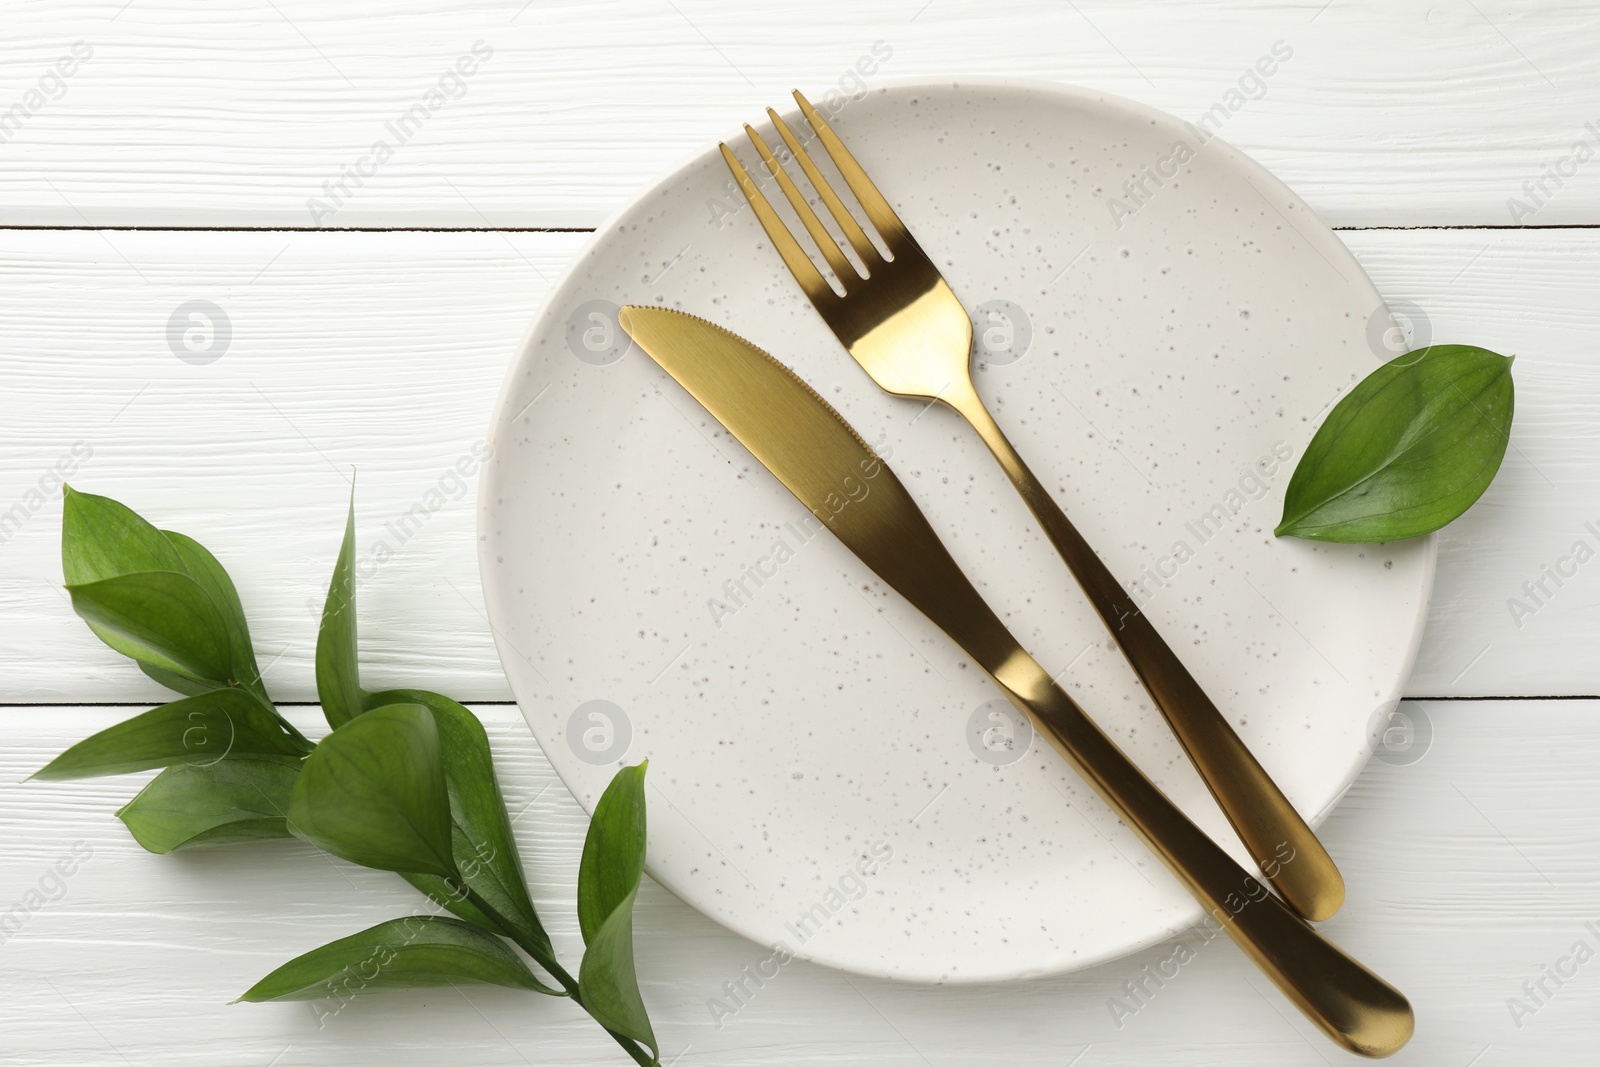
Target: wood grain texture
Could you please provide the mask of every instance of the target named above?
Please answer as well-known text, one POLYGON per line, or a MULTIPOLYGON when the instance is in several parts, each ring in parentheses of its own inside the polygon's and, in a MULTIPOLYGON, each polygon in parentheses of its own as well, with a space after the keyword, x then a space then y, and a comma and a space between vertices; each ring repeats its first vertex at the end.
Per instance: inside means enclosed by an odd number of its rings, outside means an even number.
MULTIPOLYGON (((473 474, 490 407, 522 332, 585 234, 492 232, 495 227, 593 227, 656 176, 799 88, 831 100, 892 79, 995 75, 1051 79, 1124 95, 1194 121, 1220 104, 1223 136, 1272 169, 1336 227, 1420 341, 1470 341, 1517 354, 1518 415, 1504 469, 1482 502, 1442 534, 1438 582, 1423 651, 1407 692, 1422 695, 1598 694, 1591 639, 1600 625, 1600 561, 1573 566, 1578 541, 1600 553, 1599 230, 1411 230, 1416 226, 1600 225, 1600 16, 1579 0, 1488 3, 1033 0, 818 0, 805 10, 713 0, 418 0, 197 4, 174 0, 29 0, 9 7, 0 61, 0 227, 470 228, 463 233, 0 231, 0 826, 0 1064, 50 1065, 547 1064, 616 1064, 623 1058, 571 1004, 481 987, 365 998, 325 1020, 306 1005, 227 1005, 266 970, 316 944, 413 910, 421 899, 392 877, 333 861, 293 842, 160 857, 139 850, 111 814, 147 776, 59 784, 22 781, 58 751, 134 710, 74 705, 167 697, 87 633, 58 589, 59 477, 124 501, 213 547, 239 581, 269 685, 280 699, 310 699, 316 615, 334 558, 352 470, 364 548, 420 504, 426 516, 360 585, 363 663, 370 686, 425 684, 464 698, 508 698, 483 615, 474 554, 473 474), (233 335, 217 361, 191 365, 173 353, 169 318, 194 299, 222 306, 233 335), (1240 79, 1279 41, 1294 53, 1258 82, 1240 79), (93 853, 64 878, 50 872, 76 845, 93 853)), ((1550 980, 1580 940, 1600 951, 1600 700, 1408 703, 1428 742, 1418 763, 1372 763, 1321 831, 1349 881, 1350 902, 1325 930, 1414 998, 1419 1035, 1394 1063, 1447 1067, 1587 1063, 1600 1036, 1600 962, 1550 980)), ((1200 946, 1173 978, 1151 982, 1173 944, 1065 978, 953 990, 891 985, 792 961, 758 989, 743 976, 771 953, 728 932, 646 880, 635 925, 641 976, 667 1061, 680 1067, 813 1064, 1049 1064, 1318 1065, 1339 1059, 1227 943, 1200 946)), ((566 960, 581 948, 571 904, 585 820, 510 705, 481 706, 536 899, 566 960)), ((315 707, 290 713, 320 733, 315 707)))
MULTIPOLYGON (((67 744, 128 714, 127 708, 6 709, 7 743, 0 757, 0 906, 24 900, 76 841, 93 851, 0 946, 5 1042, 0 1062, 36 1065, 294 1065, 337 1062, 458 1063, 614 1064, 624 1061, 568 1003, 482 987, 365 997, 326 1020, 306 1004, 230 1005, 226 1001, 292 954, 413 909, 420 899, 394 877, 353 867, 289 841, 160 857, 141 852, 110 814, 148 776, 35 784, 19 781, 67 744)), ((1600 1038, 1600 963, 1586 963, 1516 1024, 1507 1002, 1582 941, 1600 949, 1600 778, 1600 703, 1512 702, 1408 703, 1407 713, 1431 724, 1431 743, 1418 763, 1372 763, 1322 830, 1350 885, 1349 903, 1323 930, 1409 994, 1418 1012, 1417 1038, 1393 1063, 1445 1067, 1581 1062, 1571 1057, 1600 1038)), ((735 1003, 724 987, 771 952, 727 932, 647 880, 635 923, 641 982, 667 1061, 683 1066, 825 1064, 990 1065, 1001 1048, 1008 1063, 1090 1067, 1130 1064, 1322 1065, 1340 1059, 1231 946, 1188 936, 1194 955, 1158 986, 1143 974, 1173 956, 1176 942, 1065 978, 952 989, 895 985, 792 961, 735 1003), (1144 981, 1146 994, 1135 1001, 1124 984, 1144 981)), ((477 708, 487 726, 537 904, 566 960, 580 952, 571 899, 585 821, 510 706, 477 708)), ((316 708, 293 709, 307 732, 319 732, 316 708)))
MULTIPOLYGON (((501 378, 544 292, 585 237, 579 234, 49 233, 0 233, 0 323, 8 342, 6 387, 0 394, 0 514, 24 504, 21 528, 0 520, 0 699, 20 702, 162 700, 164 692, 96 641, 71 613, 58 584, 59 495, 30 510, 28 493, 75 446, 93 451, 69 478, 79 488, 120 498, 161 524, 198 536, 220 556, 239 582, 269 686, 279 699, 311 699, 316 618, 336 551, 351 470, 358 471, 358 533, 364 554, 383 538, 397 549, 360 584, 361 642, 372 685, 426 684, 469 700, 508 698, 481 606, 475 559, 473 493, 454 473, 461 462, 471 474, 501 378), (168 315, 189 299, 211 299, 229 315, 234 337, 224 355, 203 367, 181 361, 168 346, 168 315), (403 518, 418 503, 435 505, 423 524, 403 518)), ((1443 533, 1438 583, 1421 660, 1406 691, 1416 696, 1594 694, 1589 646, 1600 604, 1600 562, 1586 565, 1533 602, 1522 588, 1585 539, 1598 551, 1600 454, 1600 370, 1591 353, 1600 318, 1600 231, 1569 231, 1367 231, 1343 235, 1388 297, 1414 320, 1419 339, 1470 341, 1517 354, 1518 413, 1505 466, 1482 502, 1443 533)))
POLYGON ((717 0, 479 0, 449 5, 413 0, 200 5, 166 0, 66 0, 12 5, 0 86, 0 112, 21 108, 0 142, 0 223, 41 225, 476 226, 595 225, 655 175, 802 88, 820 97, 888 79, 996 75, 1050 79, 1120 93, 1194 121, 1219 104, 1227 108, 1223 135, 1279 174, 1335 225, 1600 223, 1600 162, 1561 164, 1577 141, 1600 144, 1600 67, 1593 63, 1600 27, 1591 5, 1571 0, 1506 5, 1307 0, 1265 7, 1250 0, 1063 4, 1046 0, 901 0, 876 4, 818 0, 803 11, 717 0), (1507 205, 1550 166, 1571 171, 1519 220, 1507 205), (432 111, 426 96, 478 42, 493 53, 458 84, 447 79, 432 111), (307 204, 350 170, 362 172, 332 216, 307 204), (1293 56, 1258 85, 1249 72, 1281 40, 1293 56), (77 40, 93 54, 58 84, 51 71, 77 40), (421 102, 425 110, 402 137, 389 127, 421 102), (890 51, 878 64, 871 51, 877 41, 890 51))

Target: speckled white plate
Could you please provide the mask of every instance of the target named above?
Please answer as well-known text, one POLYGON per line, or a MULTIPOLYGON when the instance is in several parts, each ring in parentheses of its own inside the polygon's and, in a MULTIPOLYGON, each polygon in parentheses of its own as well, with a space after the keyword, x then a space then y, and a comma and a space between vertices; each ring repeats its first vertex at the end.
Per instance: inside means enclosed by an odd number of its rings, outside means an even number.
MULTIPOLYGON (((826 534, 809 534, 803 507, 615 327, 615 306, 631 302, 676 306, 730 327, 791 365, 887 456, 980 589, 1021 640, 1177 802, 1239 857, 1245 854, 1090 608, 975 435, 951 413, 882 394, 839 346, 798 291, 710 145, 599 230, 537 318, 499 398, 480 512, 482 580, 503 663, 529 725, 573 794, 591 807, 618 764, 649 758, 650 874, 707 915, 765 945, 851 971, 922 981, 996 980, 1065 972, 1144 947, 1198 920, 1200 909, 1043 742, 1035 742, 961 653, 826 534)), ((1354 258, 1288 189, 1236 150, 1165 114, 1101 94, 1035 83, 968 81, 879 88, 835 111, 835 124, 978 321, 980 391, 1017 446, 1115 572, 1140 587, 1151 616, 1299 809, 1319 823, 1367 760, 1374 713, 1395 701, 1417 650, 1436 554, 1431 538, 1388 546, 1327 546, 1272 536, 1290 471, 1327 406, 1383 359, 1387 311, 1354 258)))

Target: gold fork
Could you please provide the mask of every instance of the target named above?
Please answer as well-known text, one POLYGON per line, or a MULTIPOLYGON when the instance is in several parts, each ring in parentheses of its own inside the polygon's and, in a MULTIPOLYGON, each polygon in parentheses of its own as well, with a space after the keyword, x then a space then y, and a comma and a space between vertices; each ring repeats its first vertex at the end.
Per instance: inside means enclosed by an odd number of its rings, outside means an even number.
POLYGON ((722 156, 786 266, 835 335, 878 385, 892 394, 948 404, 978 432, 1038 521, 1117 642, 1258 866, 1290 906, 1309 920, 1331 917, 1344 899, 1344 881, 1326 850, 1149 621, 1018 455, 980 399, 970 376, 972 323, 953 291, 859 164, 817 110, 799 91, 793 92, 799 107, 889 254, 884 257, 828 182, 786 122, 770 107, 766 113, 859 260, 861 268, 851 262, 760 135, 748 123, 744 130, 844 292, 834 290, 728 146, 720 144, 722 156))

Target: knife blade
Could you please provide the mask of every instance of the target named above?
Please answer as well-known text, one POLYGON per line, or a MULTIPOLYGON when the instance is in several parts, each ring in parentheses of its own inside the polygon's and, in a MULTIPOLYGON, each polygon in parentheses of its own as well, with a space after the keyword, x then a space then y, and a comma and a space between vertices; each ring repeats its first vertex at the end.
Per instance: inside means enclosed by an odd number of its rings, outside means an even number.
POLYGON ((1356 1053, 1384 1057, 1404 1045, 1414 1029, 1412 1008, 1400 992, 1320 936, 1192 823, 1120 750, 1014 638, 965 577, 901 481, 841 416, 805 382, 763 350, 717 325, 675 309, 628 306, 619 312, 619 323, 632 339, 718 421, 858 558, 956 642, 1140 838, 1298 1009, 1335 1042, 1356 1053))

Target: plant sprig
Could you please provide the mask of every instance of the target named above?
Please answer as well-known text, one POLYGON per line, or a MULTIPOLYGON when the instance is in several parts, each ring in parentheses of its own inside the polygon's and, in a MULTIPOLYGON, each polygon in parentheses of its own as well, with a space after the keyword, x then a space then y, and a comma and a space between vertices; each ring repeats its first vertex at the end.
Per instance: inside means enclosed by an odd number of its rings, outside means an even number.
POLYGON ((460 703, 420 688, 365 692, 357 668, 353 500, 318 630, 316 688, 331 732, 314 744, 277 711, 262 681, 237 590, 221 563, 196 540, 154 527, 120 502, 66 489, 62 539, 63 572, 74 609, 107 645, 129 657, 150 677, 184 696, 74 744, 33 776, 50 781, 163 769, 118 815, 141 846, 152 852, 296 837, 358 865, 396 872, 449 915, 408 915, 341 938, 289 961, 249 988, 240 1001, 348 999, 360 993, 474 982, 569 998, 597 1020, 637 1064, 659 1064, 659 1048, 638 988, 632 944, 632 907, 641 881, 646 839, 644 764, 621 768, 599 800, 587 835, 579 871, 577 909, 585 950, 577 978, 561 965, 531 900, 482 723, 460 703), (550 980, 542 979, 506 941, 522 950, 550 980))

